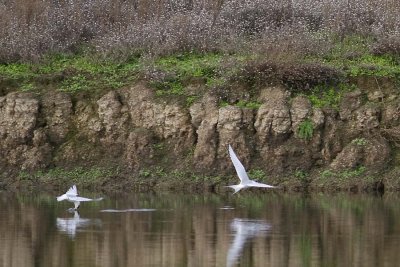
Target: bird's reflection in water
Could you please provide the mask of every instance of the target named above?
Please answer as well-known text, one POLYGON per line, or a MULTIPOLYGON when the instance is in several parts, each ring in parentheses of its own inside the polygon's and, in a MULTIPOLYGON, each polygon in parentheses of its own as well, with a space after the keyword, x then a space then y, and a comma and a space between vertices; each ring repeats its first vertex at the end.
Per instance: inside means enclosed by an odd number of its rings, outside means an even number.
POLYGON ((272 226, 264 221, 258 220, 253 220, 241 219, 235 218, 231 224, 231 229, 235 234, 227 255, 227 267, 231 267, 236 265, 242 253, 242 251, 246 243, 247 242, 256 237, 265 237, 272 226))
POLYGON ((61 232, 65 233, 74 240, 76 233, 80 229, 94 225, 101 226, 101 220, 99 219, 93 219, 81 218, 78 212, 79 211, 74 211, 74 216, 70 218, 57 218, 57 229, 61 232))

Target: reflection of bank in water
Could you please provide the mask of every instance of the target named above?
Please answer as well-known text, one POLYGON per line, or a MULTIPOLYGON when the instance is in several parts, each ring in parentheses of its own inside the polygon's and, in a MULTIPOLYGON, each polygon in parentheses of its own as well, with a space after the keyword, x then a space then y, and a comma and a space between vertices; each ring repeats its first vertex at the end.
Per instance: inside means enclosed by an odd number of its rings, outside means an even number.
POLYGON ((227 258, 227 267, 231 267, 235 265, 238 261, 242 253, 244 246, 246 242, 253 238, 258 237, 265 237, 272 226, 264 221, 258 220, 253 220, 241 219, 235 218, 231 224, 231 231, 235 232, 234 239, 228 251, 227 258))
POLYGON ((57 218, 57 229, 61 232, 62 232, 66 233, 69 237, 74 238, 76 234, 76 232, 83 228, 93 225, 96 225, 101 226, 102 223, 100 219, 92 219, 80 218, 79 212, 75 211, 74 212, 74 216, 71 218, 57 218))

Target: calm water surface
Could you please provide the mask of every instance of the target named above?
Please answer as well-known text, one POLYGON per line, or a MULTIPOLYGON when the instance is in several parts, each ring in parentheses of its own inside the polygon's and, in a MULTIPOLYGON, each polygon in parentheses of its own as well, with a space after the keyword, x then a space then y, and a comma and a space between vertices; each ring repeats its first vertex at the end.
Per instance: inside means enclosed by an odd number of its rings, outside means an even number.
POLYGON ((54 195, 31 195, 0 193, 0 266, 8 267, 21 266, 164 266, 249 266, 400 266, 400 199, 394 195, 379 197, 360 195, 319 195, 303 196, 267 192, 262 194, 247 191, 234 195, 212 195, 140 194, 106 196, 105 200, 95 203, 82 203, 79 213, 67 212, 73 204, 67 202, 57 203, 54 195))

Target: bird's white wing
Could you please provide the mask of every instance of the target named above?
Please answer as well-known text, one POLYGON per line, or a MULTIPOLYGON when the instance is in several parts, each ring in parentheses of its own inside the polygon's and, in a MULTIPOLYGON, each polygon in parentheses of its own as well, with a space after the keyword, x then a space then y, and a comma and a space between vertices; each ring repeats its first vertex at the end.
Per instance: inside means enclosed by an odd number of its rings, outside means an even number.
POLYGON ((76 196, 74 197, 70 197, 70 200, 75 202, 79 202, 92 201, 98 201, 102 199, 94 199, 82 197, 76 196))
POLYGON ((254 187, 270 188, 277 188, 274 186, 266 184, 253 181, 250 181, 249 186, 254 187))
POLYGON ((237 173, 241 181, 241 182, 245 184, 249 182, 249 178, 244 167, 238 158, 230 145, 229 146, 229 154, 234 166, 237 173))
POLYGON ((66 193, 66 195, 71 196, 77 196, 78 194, 77 190, 76 185, 73 185, 66 193))
POLYGON ((67 199, 69 197, 65 194, 62 195, 57 197, 57 201, 62 201, 67 199))

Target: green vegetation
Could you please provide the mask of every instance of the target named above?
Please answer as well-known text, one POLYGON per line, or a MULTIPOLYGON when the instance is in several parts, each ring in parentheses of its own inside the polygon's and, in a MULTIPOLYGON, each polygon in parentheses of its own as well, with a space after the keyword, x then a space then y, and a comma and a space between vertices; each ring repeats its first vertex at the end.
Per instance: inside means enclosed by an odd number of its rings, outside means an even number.
POLYGON ((339 177, 343 178, 344 179, 355 177, 359 176, 364 174, 366 170, 366 167, 361 165, 351 170, 345 170, 339 173, 339 177))
POLYGON ((152 174, 150 170, 146 169, 142 169, 141 171, 140 169, 139 175, 146 178, 147 177, 148 177, 152 174))
POLYGON ((157 143, 153 144, 153 148, 156 150, 163 150, 165 148, 165 144, 161 142, 162 143, 157 143))
POLYGON ((26 92, 35 91, 37 89, 35 85, 32 83, 23 83, 20 88, 21 91, 26 92))
POLYGON ((6 86, 23 91, 38 91, 40 87, 43 90, 55 90, 73 93, 84 91, 93 92, 119 88, 133 81, 138 73, 139 67, 139 58, 133 58, 122 63, 97 58, 96 55, 89 54, 85 55, 78 54, 74 55, 58 54, 57 55, 47 56, 37 64, 29 63, 0 64, 0 79, 6 86))
POLYGON ((18 80, 23 80, 31 78, 36 76, 36 75, 32 70, 32 64, 24 63, 12 63, 10 64, 0 64, 0 72, 1 76, 6 78, 18 80))
POLYGON ((325 170, 320 173, 321 178, 327 179, 328 178, 337 178, 345 180, 350 178, 357 177, 364 174, 366 171, 367 170, 365 166, 360 165, 353 169, 344 170, 339 172, 335 172, 331 170, 325 170))
POLYGON ((328 178, 335 176, 335 173, 333 171, 329 170, 323 170, 320 174, 321 177, 325 179, 328 178))
POLYGON ((169 171, 159 166, 152 168, 144 168, 139 171, 139 176, 146 178, 151 178, 157 180, 163 180, 164 178, 168 178, 172 180, 180 181, 201 182, 221 182, 222 178, 219 176, 210 176, 201 174, 197 174, 190 171, 178 170, 173 170, 169 171))
POLYGON ((349 61, 347 64, 348 72, 349 76, 353 77, 362 76, 367 76, 386 77, 400 79, 400 66, 398 60, 392 56, 388 55, 379 56, 368 54, 366 54, 355 60, 349 61))
POLYGON ((87 78, 83 75, 79 74, 79 75, 72 76, 71 78, 68 78, 61 82, 61 84, 60 91, 69 92, 74 92, 85 91, 89 89, 90 87, 90 83, 87 78))
POLYGON ((155 67, 158 71, 165 74, 165 78, 161 79, 160 81, 156 80, 151 82, 152 86, 156 89, 156 93, 158 96, 169 95, 185 95, 185 85, 194 79, 201 79, 206 85, 215 84, 214 80, 218 79, 217 68, 219 66, 222 55, 213 53, 202 54, 194 53, 184 53, 171 56, 163 57, 156 60, 155 67))
POLYGON ((184 95, 184 87, 181 81, 175 78, 168 78, 161 82, 152 82, 151 84, 156 90, 156 95, 159 96, 171 95, 175 95, 179 96, 180 95, 184 95))
POLYGON ((162 177, 168 176, 167 175, 167 174, 165 170, 163 170, 165 169, 159 166, 157 166, 154 170, 154 175, 161 178, 162 177))
POLYGON ((258 109, 261 105, 261 103, 257 101, 245 101, 241 100, 235 105, 242 108, 258 109))
POLYGON ((364 76, 387 77, 399 79, 400 75, 399 55, 389 53, 377 54, 371 48, 375 44, 372 38, 355 35, 350 35, 341 40, 336 40, 333 46, 322 58, 323 63, 342 70, 350 77, 364 76))
POLYGON ((309 140, 312 138, 314 130, 314 126, 313 122, 309 119, 306 119, 306 120, 301 123, 300 123, 298 131, 298 136, 303 139, 308 140, 309 140))
POLYGON ((199 96, 188 96, 186 99, 186 106, 189 107, 199 99, 199 96))
MULTIPOLYGON (((0 81, 10 91, 18 90, 26 92, 44 92, 48 90, 56 90, 73 94, 83 92, 93 93, 120 88, 134 82, 147 75, 147 80, 150 86, 154 88, 157 96, 186 96, 186 104, 190 105, 198 99, 200 93, 186 92, 186 87, 193 83, 199 83, 208 88, 212 88, 223 83, 224 78, 219 73, 218 68, 221 67, 222 54, 214 53, 185 53, 159 58, 154 61, 141 61, 139 56, 132 57, 123 61, 115 61, 111 59, 100 58, 97 54, 88 53, 84 54, 58 54, 46 56, 39 63, 22 63, 0 64, 0 81), (149 68, 153 69, 149 74, 149 68)), ((255 108, 258 103, 248 103, 240 102, 239 105, 255 108)))
POLYGON ((302 170, 296 170, 294 174, 294 176, 302 181, 304 181, 308 180, 309 176, 309 175, 306 171, 302 170))
POLYGON ((356 86, 353 84, 348 84, 342 83, 336 86, 325 86, 323 85, 314 87, 308 97, 311 103, 315 107, 322 108, 326 107, 331 108, 338 110, 339 108, 340 101, 344 93, 352 91, 356 89, 356 86))
MULTIPOLYGON (((76 54, 54 54, 46 56, 36 63, 18 63, 0 64, 0 82, 6 91, 43 92, 50 90, 57 90, 73 94, 83 92, 95 94, 99 92, 121 88, 142 79, 146 80, 150 86, 154 88, 156 95, 160 97, 175 97, 182 98, 188 107, 202 96, 205 91, 223 88, 215 93, 224 94, 238 81, 246 83, 250 91, 241 93, 252 96, 237 100, 233 105, 244 108, 258 109, 262 103, 257 101, 257 90, 263 86, 270 84, 282 84, 295 93, 305 94, 310 100, 313 106, 321 108, 326 107, 337 109, 343 94, 357 88, 346 79, 365 75, 379 77, 383 76, 400 80, 400 57, 392 54, 373 54, 370 48, 372 41, 368 38, 349 36, 342 40, 338 39, 332 48, 317 58, 308 56, 298 59, 294 62, 281 62, 277 65, 267 59, 263 61, 260 54, 252 54, 212 52, 179 52, 165 56, 159 56, 151 59, 145 58, 138 54, 117 61, 92 52, 80 52, 76 54), (345 77, 340 77, 339 72, 343 72, 345 77)), ((220 106, 229 105, 222 96, 220 106)))
POLYGON ((377 187, 381 181, 382 183, 382 178, 381 174, 373 174, 369 172, 375 170, 370 170, 366 167, 362 165, 359 165, 353 168, 337 170, 333 170, 327 169, 315 174, 312 181, 310 185, 316 188, 321 188, 324 190, 350 190, 354 192, 361 191, 370 191, 381 190, 377 187))
POLYGON ((334 35, 330 37, 332 38, 333 44, 328 51, 326 51, 322 58, 326 62, 335 63, 336 65, 340 65, 361 55, 366 54, 370 52, 370 47, 373 43, 373 39, 368 37, 364 37, 360 35, 347 35, 342 38, 334 35))
POLYGON ((23 180, 25 181, 29 180, 35 182, 39 181, 44 183, 57 181, 61 184, 69 184, 73 183, 85 187, 95 187, 110 178, 118 175, 120 171, 118 168, 113 169, 99 168, 101 167, 92 168, 88 168, 78 167, 70 170, 60 168, 56 168, 45 171, 39 171, 32 173, 28 173, 23 171, 19 173, 19 180, 23 180))
POLYGON ((155 62, 156 67, 166 72, 172 72, 179 78, 183 81, 186 79, 193 77, 204 77, 208 79, 211 79, 216 76, 216 69, 219 65, 222 58, 221 54, 210 53, 206 54, 192 53, 185 53, 179 54, 173 56, 163 57, 159 59, 155 62))
POLYGON ((257 181, 262 181, 266 178, 266 174, 263 170, 259 169, 252 169, 248 172, 250 179, 259 180, 257 181))
POLYGON ((364 146, 369 142, 364 138, 358 138, 354 139, 350 142, 353 144, 360 146, 364 146))

